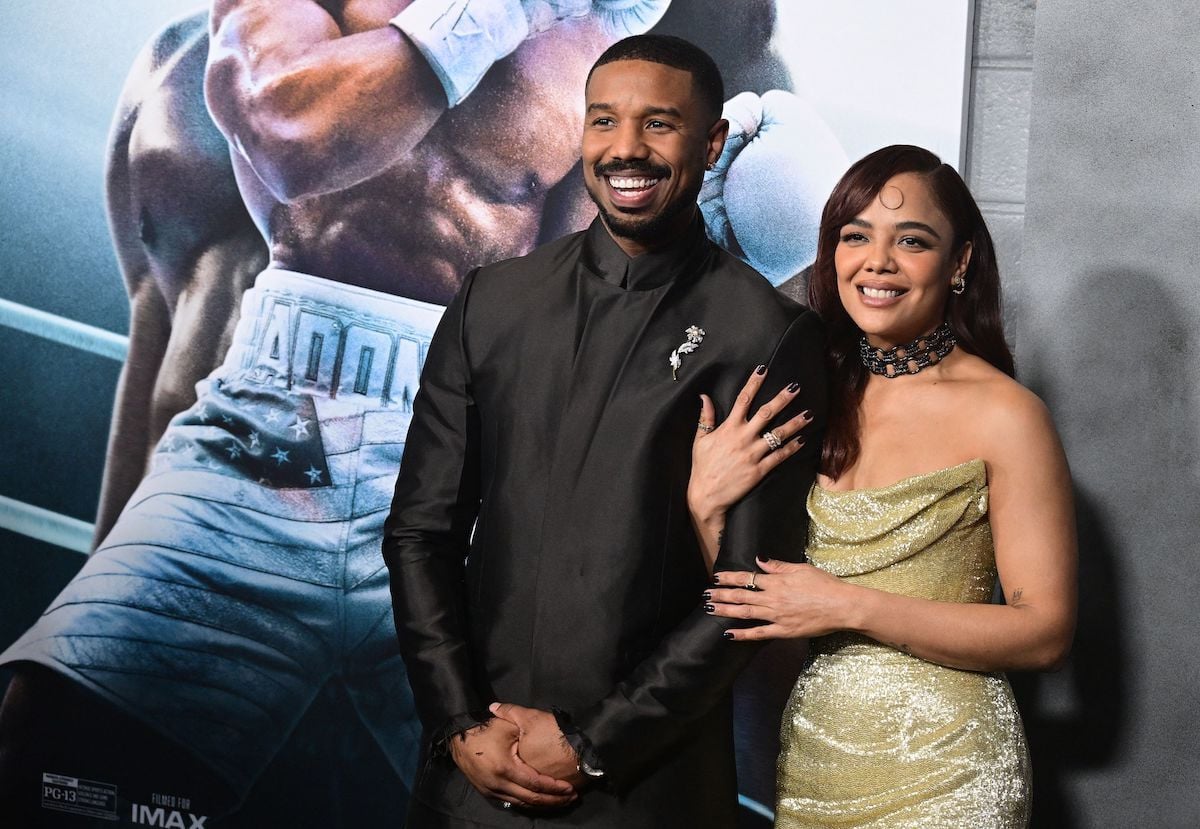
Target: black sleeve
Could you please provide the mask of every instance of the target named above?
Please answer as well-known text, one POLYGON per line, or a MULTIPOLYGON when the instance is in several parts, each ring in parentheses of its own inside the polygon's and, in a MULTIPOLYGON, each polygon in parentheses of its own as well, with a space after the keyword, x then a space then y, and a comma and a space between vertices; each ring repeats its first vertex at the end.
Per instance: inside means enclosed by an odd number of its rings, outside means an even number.
POLYGON ((480 498, 479 427, 464 344, 464 319, 468 296, 476 271, 472 271, 443 315, 428 350, 389 515, 384 525, 383 556, 389 571, 395 625, 416 705, 427 736, 436 748, 449 736, 491 717, 477 692, 469 650, 464 591, 465 561, 480 498))
POLYGON ((824 355, 825 341, 824 327, 815 313, 810 311, 798 318, 782 338, 768 367, 768 379, 752 403, 751 414, 792 381, 801 385, 799 394, 775 422, 780 423, 807 409, 814 419, 800 434, 805 446, 797 454, 781 465, 727 513, 721 547, 713 571, 755 570, 755 557, 801 562, 807 542, 808 517, 806 509, 807 495, 816 477, 828 405, 824 355))
MULTIPOLYGON (((698 595, 696 608, 610 694, 588 709, 572 713, 572 721, 592 745, 608 779, 618 787, 636 779, 639 766, 650 762, 725 697, 739 671, 752 659, 760 643, 732 643, 721 636, 726 629, 747 623, 704 614, 698 595)), ((805 448, 775 470, 728 513, 725 533, 715 566, 717 571, 755 571, 755 555, 792 561, 801 560, 807 536, 806 496, 818 469, 820 437, 825 425, 826 399, 823 327, 814 312, 806 311, 796 318, 778 341, 768 367, 767 380, 750 409, 764 404, 789 382, 799 382, 802 390, 778 421, 808 408, 814 419, 804 432, 805 448)))

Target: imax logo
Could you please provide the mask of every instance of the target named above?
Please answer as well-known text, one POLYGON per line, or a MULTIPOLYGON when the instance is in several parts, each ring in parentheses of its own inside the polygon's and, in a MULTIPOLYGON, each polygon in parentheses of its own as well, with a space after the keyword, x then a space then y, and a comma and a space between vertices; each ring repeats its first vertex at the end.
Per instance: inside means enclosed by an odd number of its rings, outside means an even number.
POLYGON ((134 824, 159 827, 167 829, 203 829, 208 816, 202 816, 176 810, 169 810, 162 807, 154 807, 134 803, 131 810, 131 819, 134 824))

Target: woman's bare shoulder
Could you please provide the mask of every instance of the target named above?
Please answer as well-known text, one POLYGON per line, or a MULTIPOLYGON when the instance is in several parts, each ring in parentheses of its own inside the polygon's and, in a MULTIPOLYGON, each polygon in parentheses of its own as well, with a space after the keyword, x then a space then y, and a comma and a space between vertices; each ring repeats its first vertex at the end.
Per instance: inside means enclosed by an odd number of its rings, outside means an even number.
POLYGON ((969 358, 956 366, 957 407, 971 422, 972 443, 978 443, 980 456, 991 460, 1026 451, 1043 452, 1048 450, 1061 451, 1057 434, 1050 411, 1039 396, 1016 380, 980 358, 965 354, 969 358))

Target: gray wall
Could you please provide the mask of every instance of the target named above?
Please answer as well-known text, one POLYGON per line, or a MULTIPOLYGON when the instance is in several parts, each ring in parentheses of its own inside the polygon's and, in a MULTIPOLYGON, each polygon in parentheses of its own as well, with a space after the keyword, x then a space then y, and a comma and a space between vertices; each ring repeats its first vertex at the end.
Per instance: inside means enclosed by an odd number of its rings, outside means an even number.
POLYGON ((1080 622, 1071 664, 1057 675, 1014 677, 1030 731, 1035 767, 1035 825, 1051 827, 1200 827, 1200 710, 1200 575, 1200 352, 1200 13, 1193 4, 1158 0, 1136 6, 1114 0, 1058 0, 1041 4, 981 1, 977 7, 976 69, 969 172, 1000 240, 1010 339, 1015 342, 1020 377, 1046 400, 1062 433, 1076 483, 1080 537, 1080 622), (1013 224, 1024 224, 1021 238, 1013 240, 1013 224), (1028 128, 1021 123, 1020 106, 1029 111, 1028 128))
MULTIPOLYGON (((1026 174, 1035 23, 1035 0, 976 0, 975 11, 965 177, 981 207, 994 239, 1005 286, 1010 289, 1021 279, 1022 237, 1026 205, 1026 174)), ((1009 343, 1014 342, 1015 322, 1009 308, 1005 308, 1009 343)))

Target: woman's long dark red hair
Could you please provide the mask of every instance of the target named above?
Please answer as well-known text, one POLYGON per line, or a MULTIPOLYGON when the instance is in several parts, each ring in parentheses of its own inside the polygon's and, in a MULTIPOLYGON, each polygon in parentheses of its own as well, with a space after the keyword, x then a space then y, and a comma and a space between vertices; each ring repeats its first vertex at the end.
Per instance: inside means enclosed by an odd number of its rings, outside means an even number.
POLYGON ((855 163, 836 185, 824 209, 819 234, 817 255, 809 284, 809 304, 825 321, 828 333, 827 354, 830 384, 830 415, 822 452, 821 473, 835 479, 856 462, 860 451, 859 410, 868 374, 859 357, 859 340, 862 334, 842 305, 839 295, 834 257, 843 226, 858 215, 875 199, 886 182, 898 174, 915 173, 927 180, 937 205, 951 223, 954 232, 953 249, 957 252, 968 241, 973 247, 965 277, 966 291, 949 297, 946 314, 958 347, 987 361, 1008 375, 1014 376, 1014 360, 1003 335, 999 278, 993 243, 979 208, 959 174, 930 151, 911 145, 894 145, 875 151, 855 163))

